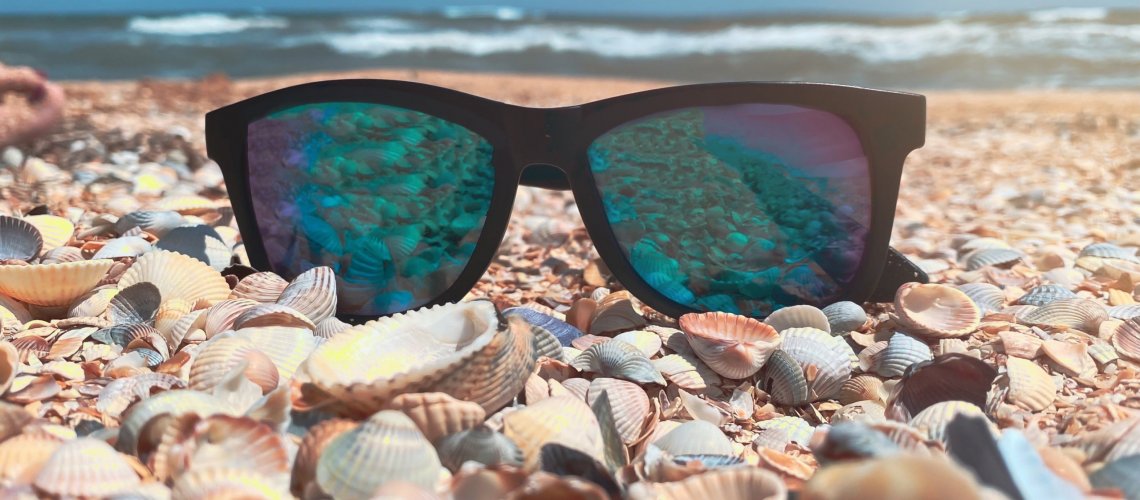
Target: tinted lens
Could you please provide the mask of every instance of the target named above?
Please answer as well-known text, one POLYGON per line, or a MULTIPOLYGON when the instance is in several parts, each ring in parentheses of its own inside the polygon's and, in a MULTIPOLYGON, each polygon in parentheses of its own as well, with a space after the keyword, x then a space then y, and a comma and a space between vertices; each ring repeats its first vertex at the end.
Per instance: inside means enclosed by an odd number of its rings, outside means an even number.
POLYGON ((491 203, 494 181, 491 144, 463 126, 420 112, 377 104, 340 102, 305 105, 282 110, 248 125, 248 162, 252 201, 258 227, 273 271, 289 278, 315 266, 330 265, 338 275, 338 307, 341 314, 377 315, 406 310, 431 302, 454 283, 473 253, 491 203))
POLYGON ((596 140, 589 148, 589 162, 609 221, 620 245, 638 274, 655 289, 678 303, 698 309, 725 311, 760 316, 787 305, 826 302, 838 297, 860 267, 871 217, 870 182, 867 159, 857 135, 845 121, 830 113, 796 106, 760 104, 685 108, 657 114, 617 127, 596 140))

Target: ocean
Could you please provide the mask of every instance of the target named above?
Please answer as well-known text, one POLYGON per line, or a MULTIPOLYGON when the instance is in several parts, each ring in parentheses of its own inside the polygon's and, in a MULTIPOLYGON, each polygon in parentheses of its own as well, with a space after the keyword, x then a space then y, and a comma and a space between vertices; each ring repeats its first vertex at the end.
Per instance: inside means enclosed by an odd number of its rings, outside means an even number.
POLYGON ((1140 9, 1068 8, 1023 11, 878 14, 793 13, 638 16, 627 13, 553 13, 513 7, 442 7, 415 12, 232 13, 188 12, 169 14, 0 14, 0 62, 34 66, 59 79, 199 78, 216 72, 241 77, 369 68, 404 68, 631 77, 693 82, 737 80, 819 81, 904 89, 967 89, 1140 88, 1140 9))

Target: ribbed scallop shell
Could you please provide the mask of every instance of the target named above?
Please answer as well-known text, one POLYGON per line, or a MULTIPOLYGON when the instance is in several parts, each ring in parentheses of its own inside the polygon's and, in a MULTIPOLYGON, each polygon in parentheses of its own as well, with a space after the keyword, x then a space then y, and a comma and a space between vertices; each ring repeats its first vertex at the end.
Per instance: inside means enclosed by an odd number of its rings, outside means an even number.
POLYGON ((473 428, 444 437, 438 442, 437 449, 441 463, 453 472, 457 472, 462 464, 468 461, 474 461, 488 466, 502 464, 522 467, 524 459, 523 451, 504 434, 496 432, 483 425, 478 425, 473 428))
POLYGON ((1123 493, 1124 498, 1132 499, 1140 498, 1140 475, 1135 471, 1140 470, 1140 455, 1127 456, 1108 463, 1090 475, 1089 479, 1092 485, 1101 490, 1116 489, 1123 493))
POLYGON ((651 358, 659 353, 662 346, 662 342, 660 338, 656 333, 644 330, 635 330, 622 333, 614 337, 614 339, 628 343, 636 347, 647 357, 651 358))
POLYGON ((334 418, 321 421, 311 428, 301 441, 295 456, 290 485, 292 492, 298 496, 302 496, 304 490, 315 478, 317 464, 327 445, 338 436, 356 428, 359 424, 351 420, 334 418))
POLYGON ((638 301, 626 290, 611 293, 598 301, 596 310, 592 314, 589 325, 588 333, 598 335, 609 332, 637 329, 645 326, 647 322, 637 309, 638 301))
POLYGON ((586 399, 591 408, 604 391, 608 395, 613 413, 615 427, 624 444, 629 445, 637 440, 641 435, 647 417, 651 412, 651 407, 649 399, 645 392, 636 384, 622 380, 602 377, 593 380, 588 389, 586 399))
POLYGON ((262 303, 275 303, 289 283, 274 273, 266 272, 258 272, 241 279, 231 292, 230 298, 240 298, 253 300, 262 303))
POLYGON ((195 469, 181 476, 174 483, 171 493, 171 500, 229 500, 238 499, 283 500, 290 497, 280 490, 276 480, 265 476, 252 469, 242 468, 206 468, 199 470, 195 469))
POLYGON ((1051 405, 1056 396, 1056 388, 1051 378, 1046 371, 1032 361, 1014 357, 1008 357, 1006 363, 1009 392, 1007 396, 1010 402, 1031 411, 1040 411, 1051 405))
POLYGON ((204 315, 204 319, 203 330, 205 331, 207 338, 211 338, 217 334, 224 331, 237 328, 234 324, 240 315, 259 303, 248 299, 226 299, 215 304, 207 309, 204 315))
MULTIPOLYGON (((563 356, 563 348, 559 340, 551 333, 545 329, 537 328, 530 324, 526 323, 533 338, 533 347, 536 358, 545 357, 560 361, 564 361, 563 356)), ((525 322, 521 317, 517 320, 525 322)))
POLYGON ((42 432, 33 431, 19 434, 0 442, 0 478, 5 484, 20 485, 30 485, 56 450, 62 445, 62 440, 56 436, 42 432))
POLYGON ((588 405, 582 400, 569 396, 561 396, 548 398, 504 416, 503 433, 520 447, 525 457, 525 467, 529 470, 533 470, 537 467, 542 446, 548 443, 558 443, 585 453, 596 459, 603 458, 603 442, 597 419, 588 405))
POLYGON ((55 451, 36 477, 35 485, 38 490, 52 495, 65 496, 90 496, 99 497, 108 496, 136 487, 141 481, 132 466, 107 443, 97 439, 85 437, 66 442, 55 451))
POLYGON ((987 498, 992 490, 984 491, 969 472, 944 457, 913 456, 906 454, 897 454, 892 456, 868 460, 849 460, 823 468, 805 485, 800 497, 805 500, 815 500, 845 498, 846 492, 875 492, 866 498, 900 499, 987 498))
POLYGON ((772 353, 780 347, 781 338, 774 328, 757 320, 743 316, 720 312, 684 314, 679 320, 679 325, 696 355, 718 374, 731 379, 743 379, 755 374, 764 364, 772 353))
POLYGON ((190 256, 208 265, 212 268, 220 272, 229 266, 232 260, 233 254, 231 247, 224 242, 219 234, 211 227, 204 225, 188 225, 172 229, 155 244, 154 248, 171 251, 190 256))
POLYGON ((445 392, 459 399, 478 403, 489 413, 499 410, 518 394, 523 388, 528 374, 533 372, 536 364, 533 336, 528 325, 518 318, 510 318, 506 328, 499 331, 485 349, 465 363, 461 368, 450 373, 429 388, 434 392, 445 392))
POLYGON ((652 383, 666 385, 665 380, 652 363, 643 353, 634 346, 622 341, 613 340, 603 343, 592 345, 570 363, 578 371, 596 373, 602 376, 617 378, 645 384, 652 383))
POLYGON ((895 298, 895 311, 899 318, 899 322, 908 332, 935 338, 958 337, 970 333, 978 328, 981 316, 980 309, 964 292, 951 286, 938 284, 920 284, 910 283, 899 288, 895 298))
POLYGON ((129 453, 136 453, 139 438, 144 426, 156 417, 165 414, 176 416, 188 413, 194 413, 203 417, 219 413, 224 413, 231 409, 214 395, 192 390, 173 390, 160 393, 144 399, 128 408, 121 423, 117 445, 123 451, 129 453))
POLYGON ((39 231, 33 224, 18 218, 0 215, 0 261, 7 260, 18 260, 29 261, 39 256, 44 246, 44 241, 39 231))
POLYGON ((107 384, 100 392, 96 402, 96 409, 103 414, 116 419, 133 403, 146 398, 157 392, 185 387, 185 383, 176 376, 160 373, 145 373, 130 377, 117 379, 107 384))
POLYGON ((280 380, 287 381, 291 379, 298 368, 318 346, 318 340, 310 330, 303 328, 281 327, 254 327, 240 329, 233 334, 234 337, 243 338, 248 340, 270 359, 277 368, 280 380))
POLYGON ((848 301, 842 301, 834 303, 823 308, 822 311, 827 318, 830 327, 829 331, 835 334, 856 330, 863 326, 868 320, 865 310, 858 304, 848 301))
POLYGON ((757 387, 767 392, 775 403, 786 406, 801 406, 811 401, 811 393, 808 383, 801 367, 790 355, 782 351, 777 351, 770 356, 757 382, 757 387))
MULTIPOLYGON (((50 251, 43 253, 40 264, 48 264, 70 262, 75 262, 85 260, 81 248, 67 246, 58 247, 50 251)), ((94 259, 104 258, 97 255, 91 258, 94 259)))
POLYGON ((504 316, 517 315, 521 317, 534 328, 544 330, 548 332, 556 338, 562 346, 570 346, 572 341, 577 338, 582 337, 584 333, 568 323, 529 307, 525 306, 509 308, 503 311, 504 316))
POLYGON ((1097 341, 1088 346, 1088 354, 1093 358, 1096 363, 1102 367, 1119 359, 1118 352, 1114 346, 1106 342, 1101 341, 1097 341))
POLYGON ((652 444, 672 455, 697 455, 701 454, 722 455, 733 455, 734 451, 730 440, 716 425, 702 420, 692 420, 684 423, 653 441, 652 444))
POLYGON ((152 249, 152 244, 140 236, 124 236, 106 241, 93 255, 92 259, 135 257, 144 254, 152 249))
POLYGON ((219 272, 198 260, 184 255, 163 250, 156 250, 144 254, 124 274, 119 282, 120 290, 139 282, 150 282, 159 288, 163 300, 182 299, 192 303, 203 301, 213 304, 229 297, 230 290, 226 281, 219 272))
POLYGON ((110 260, 90 260, 70 263, 31 265, 0 265, 0 294, 30 305, 47 306, 67 306, 99 284, 115 262, 110 260))
POLYGON ((1128 304, 1126 305, 1122 305, 1109 307, 1107 311, 1110 317, 1115 319, 1124 320, 1140 317, 1140 304, 1128 304))
POLYGON ((705 499, 728 500, 780 500, 787 497, 787 488, 778 476, 766 470, 750 467, 731 467, 712 470, 685 478, 679 481, 660 483, 642 481, 632 485, 629 490, 630 498, 634 500, 672 500, 705 499))
POLYGON ((326 319, 317 324, 314 333, 318 338, 330 339, 335 335, 351 327, 351 325, 340 320, 334 316, 326 319))
POLYGON ((1024 305, 1031 305, 1041 307, 1058 300, 1076 298, 1077 296, 1066 287, 1061 285, 1053 284, 1043 284, 1031 289, 1018 299, 1016 303, 1024 305))
POLYGON ((180 213, 170 211, 133 211, 119 218, 115 225, 116 232, 122 234, 135 227, 139 228, 160 238, 172 229, 180 226, 186 222, 180 213))
POLYGON ((328 444, 318 462, 316 473, 317 483, 323 491, 338 499, 350 500, 371 498, 372 492, 385 483, 396 480, 409 482, 432 490, 439 477, 441 465, 433 447, 418 429, 412 420, 400 412, 387 410, 376 413, 356 429, 343 433, 328 444))
POLYGON ((280 294, 277 303, 288 306, 304 314, 315 324, 335 314, 337 306, 336 283, 335 275, 332 269, 326 266, 321 266, 309 270, 296 277, 280 294))
POLYGON ((799 364, 808 383, 809 395, 812 401, 830 398, 837 394, 842 384, 851 377, 853 351, 841 337, 834 337, 823 331, 811 328, 792 328, 784 331, 781 335, 783 340, 779 349, 786 353, 799 364))
POLYGON ((849 405, 861 401, 875 401, 881 403, 885 403, 887 394, 883 386, 883 381, 879 378, 873 375, 865 374, 860 374, 851 378, 842 385, 837 397, 840 404, 849 405))
POLYGON ((914 364, 933 359, 930 348, 924 342, 904 334, 896 332, 891 338, 887 347, 879 358, 875 371, 880 375, 888 378, 902 376, 908 367, 914 364))
POLYGON ((964 354, 949 354, 939 356, 932 361, 915 366, 900 380, 892 391, 886 407, 895 419, 908 418, 939 402, 954 400, 966 401, 981 407, 986 405, 987 397, 997 373, 996 369, 985 362, 964 354))
POLYGON ((50 215, 36 215, 24 217, 23 220, 36 227, 42 238, 42 251, 46 252, 65 245, 70 241, 75 231, 75 226, 67 219, 62 217, 50 215))
POLYGON ((966 268, 970 272, 988 266, 1002 266, 1011 264, 1019 261, 1024 258, 1023 254, 1017 250, 1006 248, 983 248, 969 253, 965 260, 966 268))
POLYGON ((786 432, 790 441, 806 446, 808 445, 815 430, 807 421, 799 417, 791 416, 783 416, 772 419, 761 421, 756 423, 756 427, 760 429, 779 429, 786 432))
POLYGON ((1018 318, 1021 322, 1031 325, 1072 328, 1086 332, 1096 332, 1101 322, 1108 319, 1107 311, 1101 304, 1094 300, 1079 298, 1058 300, 1036 309, 1018 318))
POLYGON ((208 392, 223 381, 230 372, 242 363, 246 363, 245 376, 261 388, 264 393, 276 388, 280 380, 279 372, 272 360, 258 349, 253 342, 241 337, 225 337, 206 342, 196 355, 190 368, 189 387, 194 390, 208 392))
POLYGON ((386 409, 400 411, 410 418, 429 441, 434 442, 445 436, 472 428, 480 424, 485 420, 486 414, 483 408, 477 404, 471 402, 458 400, 444 393, 410 393, 397 396, 388 404, 386 409))
POLYGON ((702 391, 709 387, 714 387, 720 384, 720 377, 691 352, 683 354, 673 354, 652 360, 654 367, 668 380, 683 389, 691 391, 702 391))
POLYGON ((1119 354, 1121 356, 1134 361, 1140 362, 1140 316, 1126 321, 1116 328, 1111 340, 1113 346, 1119 354))
POLYGON ((1078 257, 1096 257, 1106 259, 1114 259, 1123 260, 1140 263, 1140 259, 1134 250, 1126 249, 1110 243, 1094 243, 1087 246, 1080 251, 1078 257))
POLYGON ((1001 288, 989 283, 966 283, 956 287, 964 293, 980 308, 983 315, 992 312, 998 311, 1005 307, 1006 298, 1004 293, 1001 288))
POLYGON ((886 420, 885 408, 882 403, 876 401, 864 400, 845 405, 834 413, 828 422, 833 425, 842 422, 851 422, 858 421, 862 422, 886 420))
POLYGON ((831 329, 828 316, 822 310, 810 305, 796 305, 779 309, 770 314, 763 322, 779 332, 792 328, 813 328, 830 333, 831 329))
POLYGON ((234 329, 240 329, 252 327, 277 326, 315 330, 315 324, 303 313, 288 306, 277 304, 261 304, 244 299, 240 299, 246 304, 253 304, 241 311, 233 320, 232 324, 234 329))
POLYGON ((977 406, 971 403, 963 401, 946 401, 930 406, 919 413, 910 420, 909 425, 921 431, 925 431, 931 440, 946 442, 946 428, 953 419, 959 415, 978 416, 986 419, 985 413, 977 406))
POLYGON ((1042 346, 1043 352, 1056 366, 1071 377, 1094 377, 1098 371, 1095 361, 1088 353, 1088 345, 1081 343, 1076 343, 1053 340, 1046 340, 1042 346))
POLYGON ((152 284, 143 282, 121 289, 110 301, 107 308, 107 316, 116 325, 146 323, 153 319, 161 302, 160 291, 152 284))

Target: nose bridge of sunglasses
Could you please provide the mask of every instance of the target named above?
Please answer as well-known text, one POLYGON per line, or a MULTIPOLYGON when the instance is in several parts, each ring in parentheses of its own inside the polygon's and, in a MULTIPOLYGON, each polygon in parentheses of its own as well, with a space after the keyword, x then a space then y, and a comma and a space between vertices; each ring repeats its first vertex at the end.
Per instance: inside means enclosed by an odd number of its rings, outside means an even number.
POLYGON ((581 110, 577 107, 553 108, 538 108, 516 107, 508 113, 505 125, 510 139, 511 158, 519 167, 521 173, 520 184, 548 189, 556 189, 565 190, 570 188, 568 177, 574 161, 571 151, 575 132, 580 122, 581 110))
POLYGON ((535 187, 554 190, 569 190, 570 186, 568 177, 564 171, 557 166, 545 163, 533 163, 524 166, 520 181, 520 184, 524 186, 535 187))

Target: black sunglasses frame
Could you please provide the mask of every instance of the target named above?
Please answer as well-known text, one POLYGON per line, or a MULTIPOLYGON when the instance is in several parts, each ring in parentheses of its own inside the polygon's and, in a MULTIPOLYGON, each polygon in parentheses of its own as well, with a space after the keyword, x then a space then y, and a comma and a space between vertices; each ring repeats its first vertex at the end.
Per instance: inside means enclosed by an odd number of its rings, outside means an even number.
MULTIPOLYGON (((271 270, 252 205, 246 148, 248 124, 275 112, 299 105, 327 102, 357 102, 390 105, 425 113, 462 125, 486 139, 492 145, 495 174, 492 202, 473 255, 453 285, 425 306, 460 301, 484 274, 498 250, 507 228, 518 185, 572 191, 590 238, 616 279, 639 299, 660 312, 673 316, 696 311, 657 292, 637 274, 619 245, 605 214, 588 162, 587 149, 592 141, 619 125, 660 112, 688 107, 757 103, 795 105, 829 112, 845 120, 858 135, 869 162, 872 190, 871 226, 861 266, 839 300, 890 301, 899 285, 912 281, 927 282, 926 274, 888 246, 905 157, 924 144, 926 107, 923 95, 828 84, 804 83, 738 82, 673 86, 624 95, 579 105, 554 108, 535 108, 513 105, 423 83, 391 80, 350 79, 307 83, 267 93, 206 113, 207 154, 220 165, 251 265, 260 270, 271 270)), ((377 316, 338 315, 341 319, 355 324, 377 316)))

